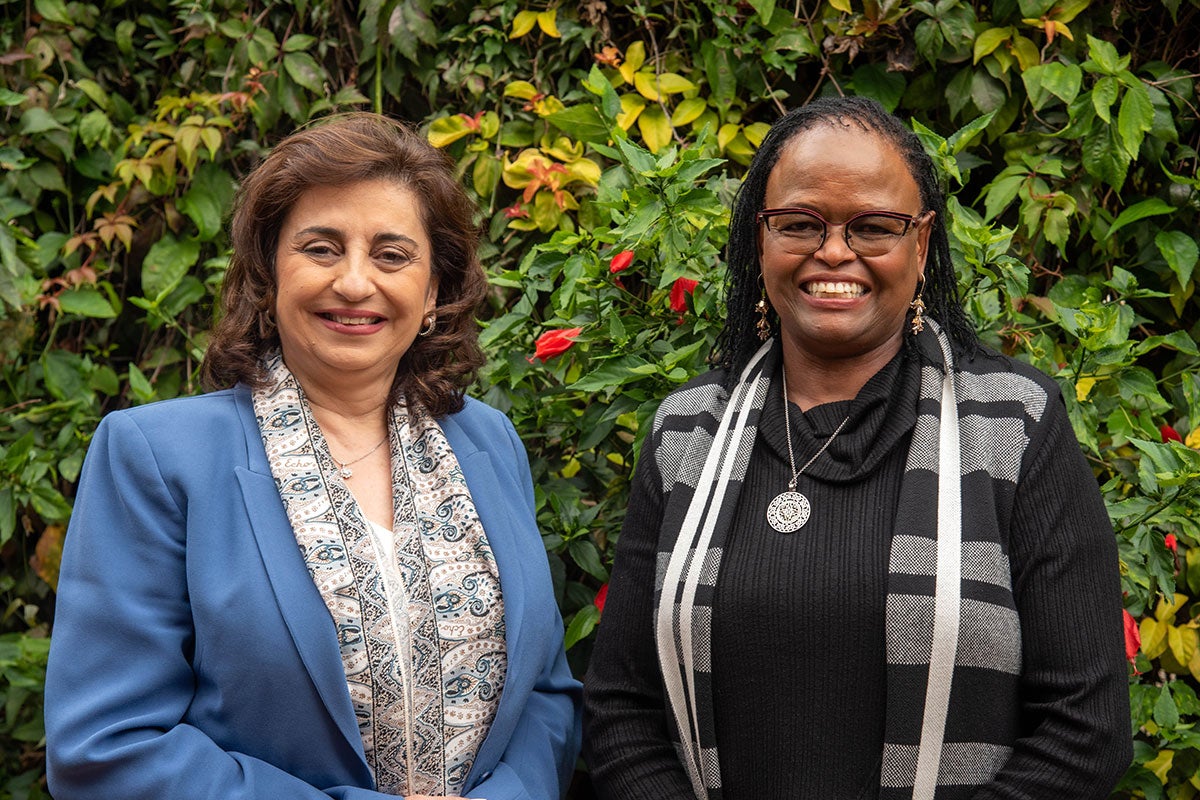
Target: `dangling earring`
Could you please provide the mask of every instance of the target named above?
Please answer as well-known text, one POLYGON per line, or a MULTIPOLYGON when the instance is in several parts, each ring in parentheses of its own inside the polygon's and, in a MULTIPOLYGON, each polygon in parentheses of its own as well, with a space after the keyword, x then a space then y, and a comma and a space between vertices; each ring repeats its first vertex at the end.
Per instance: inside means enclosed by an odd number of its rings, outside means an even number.
POLYGON ((431 334, 434 330, 436 326, 436 315, 431 313, 425 317, 424 325, 418 332, 418 336, 425 337, 431 334))
POLYGON ((756 324, 758 338, 762 341, 769 339, 771 335, 771 329, 768 317, 768 305, 764 287, 761 291, 760 299, 755 306, 755 310, 759 315, 759 319, 756 324))
POLYGON ((924 320, 923 316, 925 309, 925 305, 922 298, 923 292, 925 285, 925 278, 921 274, 920 279, 921 283, 918 289, 916 298, 910 304, 910 308, 914 313, 911 323, 911 332, 914 336, 924 330, 924 320))

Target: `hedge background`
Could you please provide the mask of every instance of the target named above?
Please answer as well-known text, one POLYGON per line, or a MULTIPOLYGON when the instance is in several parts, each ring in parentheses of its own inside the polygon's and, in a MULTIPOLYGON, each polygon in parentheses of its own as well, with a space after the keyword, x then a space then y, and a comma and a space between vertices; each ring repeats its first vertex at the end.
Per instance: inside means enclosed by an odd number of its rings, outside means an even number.
MULTIPOLYGON (((1116 796, 1189 799, 1200 795, 1200 360, 1198 114, 1200 0, 841 0, 505 2, 181 0, 0 0, 0 502, 0 800, 44 797, 41 691, 61 545, 84 452, 99 416, 115 408, 192 392, 227 254, 225 223, 237 181, 271 145, 298 125, 331 112, 367 107, 409 120, 450 153, 479 203, 493 288, 482 334, 491 361, 473 393, 508 411, 531 453, 541 523, 577 672, 583 673, 640 439, 659 398, 703 368, 722 317, 720 261, 729 206, 740 175, 767 127, 785 109, 822 93, 865 93, 912 120, 947 180, 961 289, 986 341, 1057 376, 1088 459, 1106 496, 1122 556, 1135 759, 1116 796)), ((589 796, 582 772, 571 796, 589 796)))

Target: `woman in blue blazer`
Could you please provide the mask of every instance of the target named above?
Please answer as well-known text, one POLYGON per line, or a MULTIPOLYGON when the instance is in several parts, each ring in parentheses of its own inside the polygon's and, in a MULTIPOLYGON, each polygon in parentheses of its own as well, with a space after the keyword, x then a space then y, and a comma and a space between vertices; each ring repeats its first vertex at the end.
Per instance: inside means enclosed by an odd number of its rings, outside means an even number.
POLYGON ((267 800, 407 798, 554 800, 564 793, 579 748, 579 686, 567 667, 545 553, 536 526, 528 464, 520 441, 504 415, 460 393, 481 362, 473 315, 487 284, 476 257, 470 205, 440 155, 408 130, 373 114, 354 114, 286 138, 245 182, 233 223, 234 254, 224 287, 224 308, 203 367, 207 384, 229 389, 108 414, 100 424, 87 457, 65 547, 46 691, 48 780, 56 800, 267 800))

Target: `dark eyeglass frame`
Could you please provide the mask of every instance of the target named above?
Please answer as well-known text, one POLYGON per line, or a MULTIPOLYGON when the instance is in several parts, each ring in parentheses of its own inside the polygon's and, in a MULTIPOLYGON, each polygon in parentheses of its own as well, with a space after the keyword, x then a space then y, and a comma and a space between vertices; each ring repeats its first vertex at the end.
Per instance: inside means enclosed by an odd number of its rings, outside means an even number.
POLYGON ((780 233, 771 227, 768 220, 774 217, 791 214, 803 213, 816 218, 823 226, 822 238, 812 250, 801 254, 806 255, 814 253, 822 248, 827 240, 830 228, 841 227, 844 239, 848 248, 860 256, 869 257, 877 257, 891 252, 903 237, 916 228, 930 212, 923 212, 916 215, 908 215, 897 212, 880 210, 869 210, 856 213, 842 223, 834 223, 827 220, 818 212, 812 209, 801 207, 783 207, 759 210, 755 215, 756 224, 767 223, 767 229, 773 233, 780 233), (868 255, 860 253, 851 239, 850 226, 855 220, 868 216, 881 216, 905 222, 905 227, 896 237, 895 241, 890 248, 882 253, 868 255))

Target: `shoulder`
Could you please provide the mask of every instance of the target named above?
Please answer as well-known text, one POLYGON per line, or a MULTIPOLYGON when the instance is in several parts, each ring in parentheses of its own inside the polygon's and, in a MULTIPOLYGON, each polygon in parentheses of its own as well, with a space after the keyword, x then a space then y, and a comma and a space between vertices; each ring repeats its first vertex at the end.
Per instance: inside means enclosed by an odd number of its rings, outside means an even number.
POLYGON ((461 429, 463 433, 474 438, 479 437, 506 435, 514 428, 506 414, 482 401, 465 395, 463 408, 440 419, 438 423, 445 427, 455 427, 461 429))
POLYGON ((990 405, 1007 406, 1015 412, 1019 409, 1026 416, 1039 421, 1056 405, 1061 405, 1061 395, 1057 383, 1048 375, 1029 364, 1014 357, 1008 356, 981 344, 972 355, 955 352, 957 389, 961 401, 990 405))
POLYGON ((249 403, 249 393, 242 386, 206 394, 169 399, 111 412, 101 420, 101 429, 133 427, 140 431, 150 440, 164 435, 176 442, 184 442, 191 438, 202 441, 234 430, 240 438, 241 430, 237 422, 239 403, 249 403))
POLYGON ((668 394, 658 407, 654 420, 653 432, 657 436, 665 429, 678 430, 682 427, 690 429, 700 422, 699 417, 714 417, 719 419, 720 413, 728 399, 728 392, 725 387, 725 369, 715 369, 700 374, 668 394))

